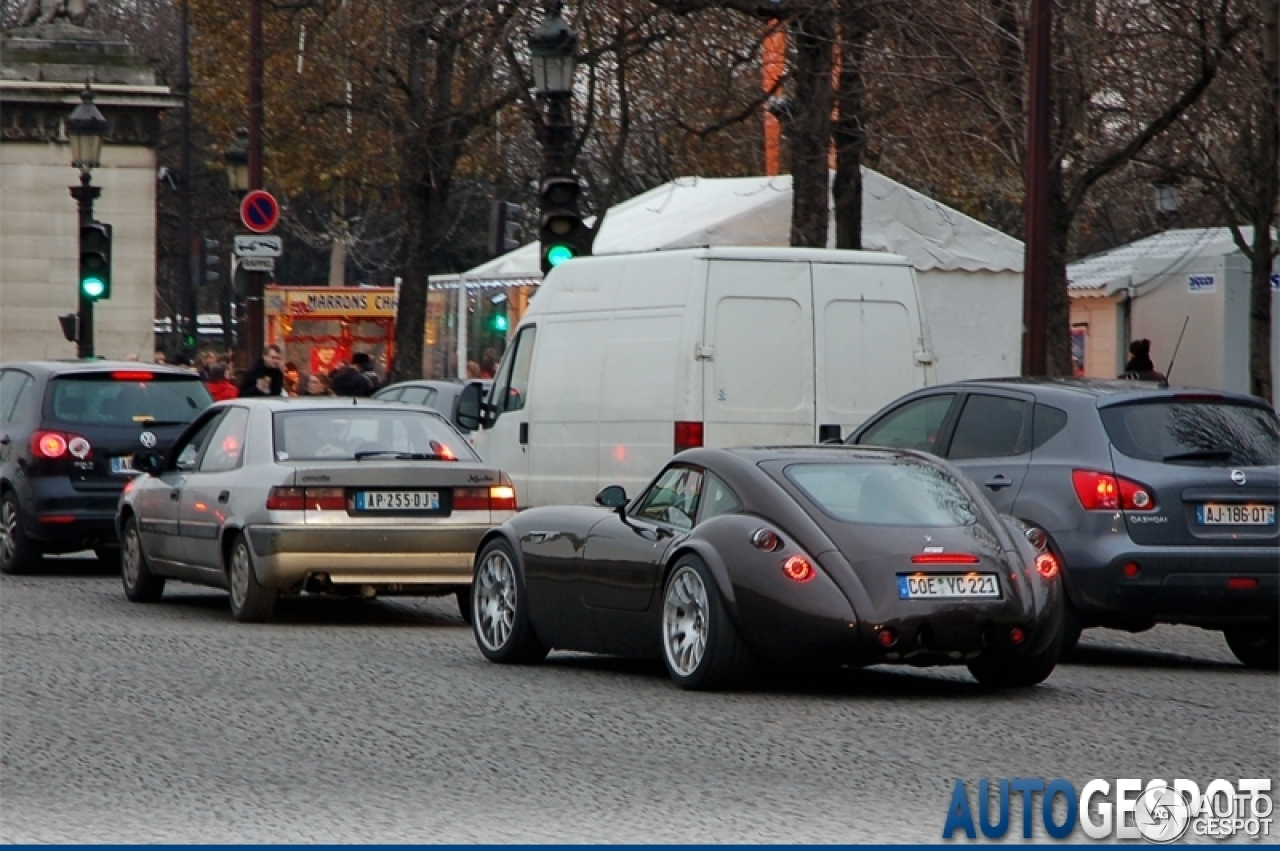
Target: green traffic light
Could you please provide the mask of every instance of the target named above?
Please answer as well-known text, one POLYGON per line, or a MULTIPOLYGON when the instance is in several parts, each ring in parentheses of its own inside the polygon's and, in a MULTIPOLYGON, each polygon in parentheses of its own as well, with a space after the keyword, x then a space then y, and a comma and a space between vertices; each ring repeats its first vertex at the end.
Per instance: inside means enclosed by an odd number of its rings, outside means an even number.
POLYGON ((105 293, 106 285, 103 279, 96 277, 87 277, 81 281, 81 290, 89 299, 98 299, 105 293))
POLYGON ((508 328, 508 320, 505 314, 496 314, 492 320, 492 326, 495 331, 505 332, 508 328))
POLYGON ((550 247, 546 254, 547 262, 553 267, 557 266, 575 256, 573 251, 569 246, 561 244, 557 244, 550 247))

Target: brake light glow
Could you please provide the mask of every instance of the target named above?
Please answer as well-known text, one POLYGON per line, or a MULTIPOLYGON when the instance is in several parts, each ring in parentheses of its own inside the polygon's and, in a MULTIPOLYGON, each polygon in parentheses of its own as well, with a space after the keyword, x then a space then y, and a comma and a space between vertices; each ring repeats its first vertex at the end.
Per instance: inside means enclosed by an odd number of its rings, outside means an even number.
POLYGON ((69 524, 74 523, 76 518, 72 515, 42 515, 38 518, 41 523, 50 524, 69 524))
POLYGON ((1259 586, 1259 580, 1255 577, 1232 577, 1227 580, 1227 588, 1231 590, 1256 590, 1259 586))
POLYGON ((686 449, 701 447, 704 445, 704 438, 703 423, 699 421, 676 421, 674 425, 674 449, 677 454, 686 449))
POLYGON ((38 431, 32 435, 30 445, 32 453, 38 457, 49 459, 57 459, 68 453, 68 442, 66 436, 61 432, 38 431))
POLYGON ((490 487, 489 491, 490 505, 490 510, 501 511, 516 511, 516 496, 514 487, 508 484, 490 487))
POLYGON ((1073 486, 1079 501, 1086 510, 1101 510, 1150 511, 1155 509, 1156 505, 1154 498, 1146 485, 1121 477, 1106 473, 1084 470, 1073 470, 1072 475, 1073 486))
POLYGON ((816 571, 812 565, 805 557, 797 555, 788 558, 782 565, 782 572, 791 580, 802 583, 812 580, 816 576, 816 571))
POLYGON ((454 452, 446 445, 440 442, 432 440, 430 444, 433 453, 443 459, 452 461, 457 460, 454 452))
POLYGON ((115 371, 111 373, 113 380, 124 381, 151 381, 154 377, 154 373, 147 371, 115 371))
POLYGON ((516 496, 514 488, 504 476, 498 485, 489 487, 455 488, 453 495, 453 511, 516 511, 516 496))
POLYGON ((915 564, 979 564, 979 559, 976 555, 961 553, 943 553, 925 553, 913 555, 910 560, 915 564))
POLYGON ((1057 560, 1051 553, 1045 552, 1038 555, 1035 560, 1035 565, 1037 570, 1044 579, 1049 580, 1057 576, 1059 571, 1059 565, 1057 560))
POLYGON ((1010 641, 1015 645, 1020 645, 1026 640, 1026 633, 1019 627, 1013 627, 1010 631, 1010 641))

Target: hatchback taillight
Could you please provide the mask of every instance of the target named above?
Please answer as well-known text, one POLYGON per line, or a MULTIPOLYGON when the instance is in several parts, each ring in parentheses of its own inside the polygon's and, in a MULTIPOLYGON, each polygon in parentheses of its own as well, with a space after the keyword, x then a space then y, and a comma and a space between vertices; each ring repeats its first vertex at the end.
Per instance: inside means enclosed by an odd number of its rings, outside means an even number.
POLYGON ((78 459, 87 459, 92 453, 91 446, 87 438, 71 433, 41 430, 32 434, 30 441, 30 451, 37 458, 56 460, 69 454, 78 459))
POLYGON ((1152 492, 1146 485, 1121 477, 1110 474, 1085 470, 1073 470, 1072 475, 1073 486, 1080 502, 1086 510, 1103 510, 1150 511, 1155 509, 1156 503, 1152 492))

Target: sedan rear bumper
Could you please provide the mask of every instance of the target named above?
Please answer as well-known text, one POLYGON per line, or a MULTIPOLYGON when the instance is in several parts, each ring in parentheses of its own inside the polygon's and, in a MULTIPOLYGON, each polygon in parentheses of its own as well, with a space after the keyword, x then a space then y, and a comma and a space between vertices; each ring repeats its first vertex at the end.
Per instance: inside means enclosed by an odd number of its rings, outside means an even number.
POLYGON ((248 528, 248 539, 254 555, 255 573, 263 586, 283 588, 294 586, 312 576, 323 573, 333 585, 351 584, 444 585, 470 585, 476 549, 489 525, 423 528, 383 527, 341 527, 313 528, 289 526, 257 526, 248 528))

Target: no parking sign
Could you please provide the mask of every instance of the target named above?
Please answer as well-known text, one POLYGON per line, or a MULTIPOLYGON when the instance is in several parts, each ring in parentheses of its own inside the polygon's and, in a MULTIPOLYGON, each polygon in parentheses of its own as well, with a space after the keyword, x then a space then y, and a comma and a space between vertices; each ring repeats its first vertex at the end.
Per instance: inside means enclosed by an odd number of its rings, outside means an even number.
POLYGON ((266 233, 271 231, 279 221, 279 205, 275 198, 267 191, 259 189, 248 192, 242 201, 240 210, 242 222, 247 229, 255 233, 266 233))

